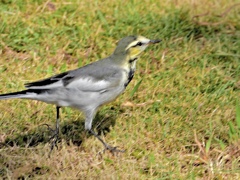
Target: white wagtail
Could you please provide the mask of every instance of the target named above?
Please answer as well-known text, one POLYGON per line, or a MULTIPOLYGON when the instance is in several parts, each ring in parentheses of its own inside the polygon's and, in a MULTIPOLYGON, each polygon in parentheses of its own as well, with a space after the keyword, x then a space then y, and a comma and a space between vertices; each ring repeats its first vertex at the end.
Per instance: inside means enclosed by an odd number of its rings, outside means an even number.
POLYGON ((126 87, 133 78, 136 66, 136 63, 141 52, 144 51, 149 44, 159 43, 161 40, 151 40, 141 36, 129 36, 122 39, 118 42, 117 46, 112 55, 108 57, 92 63, 77 69, 62 73, 43 80, 25 84, 26 90, 0 95, 0 99, 9 99, 16 98, 37 100, 56 105, 56 127, 54 135, 55 140, 52 142, 51 151, 56 144, 59 132, 59 124, 60 118, 59 113, 60 107, 68 106, 76 108, 82 111, 85 116, 85 129, 92 134, 103 143, 104 147, 112 152, 117 151, 116 147, 112 147, 103 141, 92 128, 92 122, 97 111, 100 106, 114 100, 122 93, 123 93, 126 87))

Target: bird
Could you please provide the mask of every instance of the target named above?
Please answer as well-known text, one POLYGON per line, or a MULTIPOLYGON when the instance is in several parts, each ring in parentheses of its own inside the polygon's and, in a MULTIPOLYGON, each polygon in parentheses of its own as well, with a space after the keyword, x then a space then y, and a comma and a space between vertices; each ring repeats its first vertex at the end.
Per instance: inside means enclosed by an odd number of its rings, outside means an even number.
POLYGON ((51 145, 50 153, 56 145, 59 135, 60 109, 62 107, 71 107, 80 110, 85 115, 85 130, 97 138, 102 143, 106 150, 113 152, 123 152, 115 147, 113 147, 106 143, 92 128, 92 123, 97 111, 101 106, 114 100, 121 94, 123 93, 133 77, 136 69, 136 64, 139 58, 139 55, 151 44, 156 44, 162 41, 159 39, 152 40, 142 36, 132 35, 123 38, 119 40, 115 49, 111 55, 105 58, 86 65, 80 68, 61 73, 45 79, 25 84, 25 90, 4 94, 0 94, 0 100, 20 98, 21 99, 27 99, 41 101, 47 103, 56 105, 56 126, 52 137, 53 141, 51 145))

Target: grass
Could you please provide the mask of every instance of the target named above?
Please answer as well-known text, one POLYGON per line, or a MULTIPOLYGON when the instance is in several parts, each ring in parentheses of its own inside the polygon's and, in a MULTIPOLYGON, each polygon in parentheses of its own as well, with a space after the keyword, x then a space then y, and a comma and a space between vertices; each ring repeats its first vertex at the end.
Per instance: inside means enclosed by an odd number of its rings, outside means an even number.
POLYGON ((0 15, 1 19, 0 30, 0 94, 24 89, 24 83, 29 82, 84 65, 107 56, 114 50, 117 40, 127 35, 138 34, 151 38, 159 38, 163 40, 160 45, 149 47, 140 59, 134 79, 129 85, 125 93, 115 101, 101 108, 94 122, 94 127, 101 133, 103 138, 110 144, 126 150, 124 154, 113 156, 109 152, 102 153, 103 148, 98 140, 84 132, 84 118, 79 111, 64 107, 61 112, 61 140, 58 144, 59 148, 54 150, 50 158, 48 158, 49 146, 48 142, 49 132, 44 123, 55 125, 55 108, 51 105, 35 101, 19 100, 0 101, 0 176, 4 179, 139 179, 240 179, 240 106, 239 102, 240 92, 240 39, 239 6, 238 0, 204 1, 191 1, 187 0, 179 1, 106 1, 102 2, 94 1, 34 1, 2 0, 0 4, 0 15))

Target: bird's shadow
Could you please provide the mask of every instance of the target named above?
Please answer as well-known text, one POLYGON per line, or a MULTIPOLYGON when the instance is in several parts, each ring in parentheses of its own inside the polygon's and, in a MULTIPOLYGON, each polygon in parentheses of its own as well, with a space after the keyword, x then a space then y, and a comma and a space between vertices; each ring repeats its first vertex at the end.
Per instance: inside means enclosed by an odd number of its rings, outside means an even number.
MULTIPOLYGON (((48 125, 44 124, 38 126, 38 127, 26 133, 23 133, 11 136, 6 138, 4 142, 1 142, 0 147, 0 149, 4 147, 14 146, 25 147, 34 147, 40 144, 44 144, 50 142, 49 138, 53 135, 53 133, 51 129, 55 129, 55 124, 48 125)), ((84 130, 84 120, 82 117, 81 119, 73 120, 65 120, 64 122, 60 122, 60 134, 58 143, 64 140, 67 144, 71 144, 71 143, 77 146, 80 146, 83 141, 90 136, 90 134, 84 130)), ((110 132, 110 127, 111 127, 115 126, 116 118, 117 114, 113 108, 97 113, 96 116, 93 121, 93 129, 95 129, 98 134, 106 134, 110 132)))

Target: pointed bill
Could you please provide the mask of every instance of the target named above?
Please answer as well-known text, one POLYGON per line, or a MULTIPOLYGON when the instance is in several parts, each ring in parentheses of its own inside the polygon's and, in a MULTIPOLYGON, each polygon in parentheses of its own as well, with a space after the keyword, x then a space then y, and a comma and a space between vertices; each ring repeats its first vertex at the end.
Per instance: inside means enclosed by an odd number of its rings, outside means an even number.
POLYGON ((155 40, 150 40, 149 44, 155 44, 161 42, 163 40, 157 39, 155 40))

